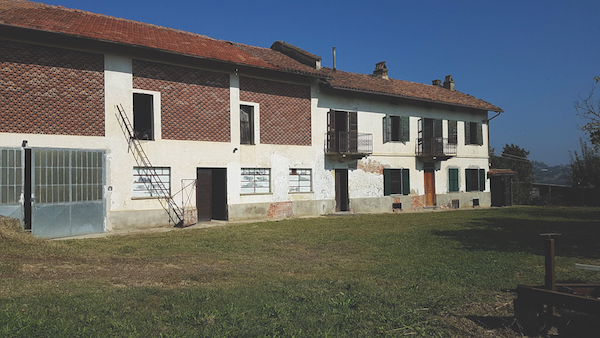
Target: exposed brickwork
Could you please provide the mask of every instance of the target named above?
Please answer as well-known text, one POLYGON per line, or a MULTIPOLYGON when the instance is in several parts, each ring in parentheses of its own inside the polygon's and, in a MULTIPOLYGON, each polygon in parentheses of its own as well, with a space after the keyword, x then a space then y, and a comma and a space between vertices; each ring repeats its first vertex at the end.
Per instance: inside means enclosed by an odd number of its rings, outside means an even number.
POLYGON ((271 203, 269 208, 267 212, 267 218, 278 218, 293 217, 292 204, 291 200, 286 202, 279 202, 271 203))
POLYGON ((379 162, 371 159, 366 160, 362 159, 364 160, 358 161, 357 168, 362 170, 367 173, 371 173, 379 175, 383 175, 384 166, 379 162))
POLYGON ((219 73, 163 64, 144 61, 133 59, 133 88, 161 92, 162 139, 226 142, 230 142, 229 78, 228 74, 219 73))
POLYGON ((421 195, 417 196, 411 196, 411 209, 414 210, 421 209, 424 207, 425 203, 425 196, 421 195))
POLYGON ((244 77, 240 77, 240 99, 244 101, 260 103, 260 142, 267 144, 296 145, 311 145, 311 119, 310 86, 305 86, 244 77))
POLYGON ((0 132, 65 135, 104 136, 105 121, 104 116, 104 58, 102 54, 97 54, 0 40, 0 132))

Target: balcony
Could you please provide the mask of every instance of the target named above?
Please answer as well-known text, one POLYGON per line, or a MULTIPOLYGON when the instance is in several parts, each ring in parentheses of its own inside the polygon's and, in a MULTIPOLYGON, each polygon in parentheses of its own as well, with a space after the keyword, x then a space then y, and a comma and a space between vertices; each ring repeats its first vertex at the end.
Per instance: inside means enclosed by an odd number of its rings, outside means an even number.
POLYGON ((450 143, 448 138, 436 137, 432 137, 430 138, 419 138, 416 143, 417 147, 416 152, 418 157, 427 158, 434 160, 445 160, 451 157, 456 156, 457 152, 457 144, 456 140, 452 140, 455 142, 450 143))
POLYGON ((369 133, 343 132, 328 132, 325 136, 325 153, 328 155, 340 155, 344 157, 361 158, 373 153, 373 135, 369 133))

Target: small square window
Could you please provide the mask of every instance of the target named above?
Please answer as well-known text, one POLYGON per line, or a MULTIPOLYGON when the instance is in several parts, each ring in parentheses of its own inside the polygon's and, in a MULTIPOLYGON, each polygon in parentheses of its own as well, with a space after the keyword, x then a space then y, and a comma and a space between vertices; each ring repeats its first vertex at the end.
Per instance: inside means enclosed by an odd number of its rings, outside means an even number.
POLYGON ((170 167, 151 167, 147 168, 141 167, 133 167, 133 192, 132 196, 135 198, 141 198, 162 197, 170 195, 170 167))
POLYGON ((289 169, 289 192, 312 192, 312 169, 289 169))
POLYGON ((243 168, 241 171, 241 193, 245 194, 270 193, 270 169, 266 168, 243 168))

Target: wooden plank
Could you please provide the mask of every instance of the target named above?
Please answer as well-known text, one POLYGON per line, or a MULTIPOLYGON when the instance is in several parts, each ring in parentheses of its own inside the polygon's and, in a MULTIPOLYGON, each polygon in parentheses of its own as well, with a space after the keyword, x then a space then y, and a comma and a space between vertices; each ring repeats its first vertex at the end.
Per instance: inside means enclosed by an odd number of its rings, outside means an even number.
POLYGON ((600 272, 600 266, 595 265, 579 264, 575 264, 576 268, 584 270, 587 270, 600 272))

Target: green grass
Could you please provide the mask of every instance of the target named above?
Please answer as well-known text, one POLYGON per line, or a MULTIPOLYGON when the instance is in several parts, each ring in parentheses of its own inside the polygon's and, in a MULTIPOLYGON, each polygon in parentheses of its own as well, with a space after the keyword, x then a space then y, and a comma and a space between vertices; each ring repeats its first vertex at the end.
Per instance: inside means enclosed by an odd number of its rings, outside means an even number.
POLYGON ((600 264, 600 208, 537 208, 521 207, 428 213, 390 214, 315 218, 231 225, 220 227, 54 242, 24 240, 26 235, 0 236, 0 337, 88 337, 92 336, 151 337, 348 337, 399 336, 442 337, 469 336, 457 322, 447 319, 475 304, 482 310, 486 304, 504 304, 499 313, 471 313, 471 317, 487 315, 502 318, 510 316, 509 298, 499 290, 514 288, 518 283, 543 283, 543 251, 539 233, 558 232, 563 234, 557 241, 557 280, 599 282, 600 274, 574 269, 574 263, 600 264))

